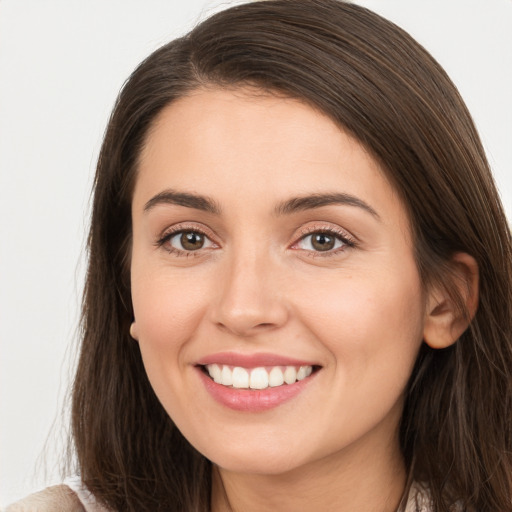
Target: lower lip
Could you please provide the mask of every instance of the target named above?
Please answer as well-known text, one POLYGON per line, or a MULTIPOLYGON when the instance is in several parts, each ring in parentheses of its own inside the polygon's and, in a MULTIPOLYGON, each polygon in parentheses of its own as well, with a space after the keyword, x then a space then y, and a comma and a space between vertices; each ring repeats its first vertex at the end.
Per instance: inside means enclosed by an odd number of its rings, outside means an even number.
POLYGON ((237 411, 252 412, 261 412, 275 408, 292 399, 302 392, 308 385, 317 372, 302 380, 290 385, 285 384, 277 387, 269 387, 262 390, 240 389, 228 387, 216 383, 198 367, 197 370, 201 378, 206 389, 217 402, 229 408, 237 411))

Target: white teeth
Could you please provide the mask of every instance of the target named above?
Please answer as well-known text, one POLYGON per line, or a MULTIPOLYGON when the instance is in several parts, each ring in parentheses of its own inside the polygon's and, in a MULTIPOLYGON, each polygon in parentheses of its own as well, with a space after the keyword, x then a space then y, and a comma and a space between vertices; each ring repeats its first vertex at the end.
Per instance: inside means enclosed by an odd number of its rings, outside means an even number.
POLYGON ((277 367, 273 367, 269 374, 269 386, 271 387, 275 387, 283 385, 284 381, 284 377, 281 368, 277 367))
POLYGON ((209 369, 210 374, 213 379, 216 383, 222 383, 222 371, 218 364, 213 364, 209 369))
POLYGON ((296 380, 297 376, 297 372, 294 366, 287 366, 284 372, 284 381, 288 384, 293 384, 296 380))
POLYGON ((302 366, 298 368, 291 366, 282 367, 278 366, 273 367, 269 370, 263 367, 259 367, 249 370, 242 367, 231 367, 227 365, 211 364, 205 366, 210 376, 216 383, 241 389, 249 389, 261 390, 270 387, 278 387, 285 383, 289 385, 306 378, 312 374, 313 366, 302 366))
POLYGON ((229 386, 233 384, 232 372, 230 368, 228 366, 224 366, 222 367, 221 376, 221 382, 220 382, 222 385, 229 386))
POLYGON ((264 389, 268 387, 269 383, 269 375, 265 368, 255 368, 251 371, 250 378, 250 389, 264 389))
POLYGON ((307 367, 301 366, 297 372, 297 377, 296 377, 298 381, 303 380, 305 377, 306 379, 306 368, 307 367))
POLYGON ((244 368, 240 367, 234 367, 232 373, 232 384, 234 388, 249 388, 249 375, 248 371, 244 368))

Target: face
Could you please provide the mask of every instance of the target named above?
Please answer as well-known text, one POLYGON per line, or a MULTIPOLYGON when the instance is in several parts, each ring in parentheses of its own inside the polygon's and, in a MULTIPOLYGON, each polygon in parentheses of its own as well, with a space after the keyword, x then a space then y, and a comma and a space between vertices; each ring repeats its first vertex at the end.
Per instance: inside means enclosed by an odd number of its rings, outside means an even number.
POLYGON ((405 209, 373 157, 327 117, 300 102, 245 90, 198 90, 166 107, 153 125, 141 156, 133 200, 132 295, 135 319, 133 334, 139 343, 146 371, 159 400, 186 438, 209 459, 226 470, 275 474, 331 458, 335 460, 366 448, 392 444, 398 451, 397 430, 402 408, 402 396, 422 340, 425 306, 405 209))

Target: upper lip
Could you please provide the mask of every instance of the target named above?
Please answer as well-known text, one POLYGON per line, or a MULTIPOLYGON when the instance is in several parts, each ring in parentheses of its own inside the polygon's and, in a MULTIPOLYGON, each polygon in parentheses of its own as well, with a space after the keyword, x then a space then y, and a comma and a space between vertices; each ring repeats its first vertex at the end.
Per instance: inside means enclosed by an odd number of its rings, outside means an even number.
POLYGON ((222 352, 201 357, 195 364, 203 366, 211 364, 227 365, 232 366, 248 368, 271 366, 319 366, 310 361, 296 359, 276 354, 268 353, 245 354, 230 352, 222 352))

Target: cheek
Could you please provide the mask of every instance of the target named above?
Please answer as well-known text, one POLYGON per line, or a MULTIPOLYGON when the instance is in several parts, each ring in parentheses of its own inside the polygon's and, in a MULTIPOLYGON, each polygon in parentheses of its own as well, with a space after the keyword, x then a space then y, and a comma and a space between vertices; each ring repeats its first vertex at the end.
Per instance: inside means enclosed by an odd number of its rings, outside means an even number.
POLYGON ((139 345, 148 376, 156 389, 161 387, 156 381, 160 379, 168 379, 177 374, 176 368, 183 369, 187 363, 184 356, 185 348, 194 335, 200 322, 204 315, 206 305, 204 289, 200 286, 192 285, 193 278, 186 284, 168 272, 163 272, 159 269, 152 270, 146 266, 143 272, 138 272, 137 265, 132 265, 132 299, 139 341, 139 345))
POLYGON ((328 432, 322 432, 319 443, 329 440, 335 445, 352 442, 363 432, 370 431, 385 418, 397 423, 401 413, 403 394, 413 368, 422 339, 423 316, 421 286, 414 271, 405 279, 398 273, 391 273, 349 277, 345 275, 329 293, 322 293, 301 304, 302 323, 307 326, 313 338, 319 341, 330 353, 329 362, 325 370, 329 379, 328 386, 331 391, 331 399, 324 404, 318 415, 318 421, 332 426, 328 432))
POLYGON ((423 301, 420 282, 415 267, 396 269, 383 267, 380 271, 341 276, 336 286, 331 283, 328 292, 311 296, 301 307, 303 321, 314 334, 331 353, 333 363, 343 369, 337 374, 355 386, 386 378, 389 383, 396 381, 396 386, 400 387, 408 378, 422 340, 423 322, 423 301))

